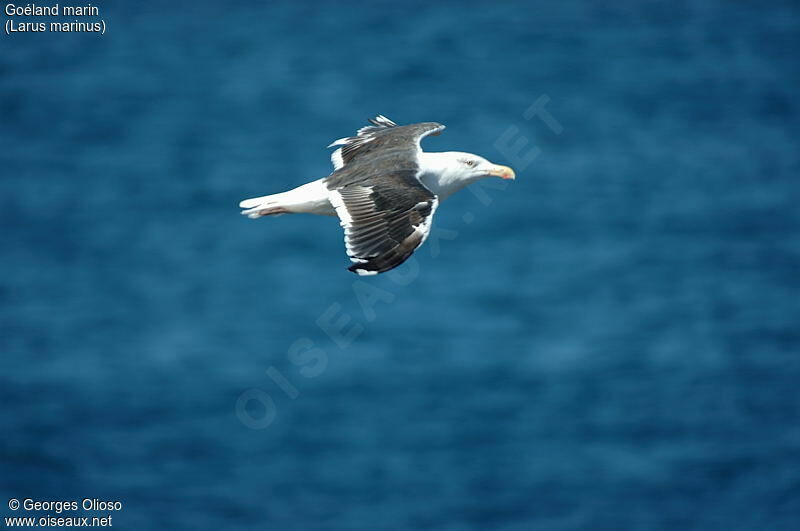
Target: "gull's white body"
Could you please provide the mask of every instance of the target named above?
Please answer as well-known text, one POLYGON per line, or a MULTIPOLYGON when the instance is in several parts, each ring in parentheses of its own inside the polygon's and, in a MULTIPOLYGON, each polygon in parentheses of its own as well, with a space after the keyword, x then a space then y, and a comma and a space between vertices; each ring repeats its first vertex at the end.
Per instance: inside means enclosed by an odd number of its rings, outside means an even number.
MULTIPOLYGON (((486 170, 494 166, 483 158, 473 154, 458 152, 419 152, 418 160, 420 170, 419 181, 442 201, 468 185, 486 176, 486 170), (478 162, 472 168, 458 162, 467 158, 478 162)), ((249 217, 256 218, 266 215, 277 207, 286 211, 276 213, 303 213, 319 215, 336 216, 336 211, 330 200, 330 192, 323 179, 319 179, 285 192, 248 199, 241 202, 239 207, 246 209, 243 213, 249 217)))

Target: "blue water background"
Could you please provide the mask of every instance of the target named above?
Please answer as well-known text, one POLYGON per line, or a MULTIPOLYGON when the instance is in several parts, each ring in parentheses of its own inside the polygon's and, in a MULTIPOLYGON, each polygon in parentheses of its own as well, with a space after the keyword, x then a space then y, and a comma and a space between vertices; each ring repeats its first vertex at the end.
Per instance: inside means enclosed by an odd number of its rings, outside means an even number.
POLYGON ((0 515, 8 516, 7 498, 122 500, 114 525, 121 529, 436 530, 800 530, 800 48, 800 8, 796 2, 698 2, 359 3, 121 2, 100 6, 107 33, 0 35, 0 252, 0 515), (517 182, 462 193, 439 207, 434 239, 394 275, 353 282, 336 219, 295 216, 253 221, 238 216, 238 200, 296 186, 330 172, 326 144, 351 133, 378 112, 402 123, 437 121, 449 126, 442 136, 425 140, 426 150, 468 150, 517 168, 517 182), (524 114, 540 97, 561 131, 524 114), (354 335, 347 341, 318 323, 323 316, 354 335), (504 133, 528 145, 503 149, 504 133))

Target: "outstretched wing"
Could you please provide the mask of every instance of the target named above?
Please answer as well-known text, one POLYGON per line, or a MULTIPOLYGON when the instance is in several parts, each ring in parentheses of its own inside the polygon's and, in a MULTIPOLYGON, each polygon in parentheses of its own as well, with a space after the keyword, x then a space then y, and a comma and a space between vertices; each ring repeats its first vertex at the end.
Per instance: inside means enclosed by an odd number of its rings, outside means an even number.
POLYGON ((332 144, 341 146, 332 157, 335 170, 325 181, 329 191, 329 200, 335 208, 345 233, 346 250, 353 264, 349 269, 361 275, 371 275, 385 272, 403 263, 425 240, 429 234, 433 215, 438 204, 438 198, 419 181, 419 164, 420 142, 425 136, 438 134, 445 128, 440 123, 429 122, 400 126, 382 115, 370 120, 372 125, 360 129, 356 136, 338 140, 332 144))
POLYGON ((358 130, 356 136, 341 138, 332 143, 327 147, 341 146, 332 153, 331 159, 335 172, 348 164, 364 155, 380 150, 395 149, 419 149, 419 143, 422 138, 428 135, 437 135, 446 127, 434 122, 430 122, 401 126, 381 114, 369 120, 372 125, 366 126, 358 130))
POLYGON ((436 196, 420 183, 413 168, 384 174, 369 180, 346 185, 329 191, 329 198, 337 213, 344 231, 347 254, 354 264, 348 269, 360 275, 373 275, 393 269, 404 262, 426 239, 430 231, 432 218, 438 203, 436 196))

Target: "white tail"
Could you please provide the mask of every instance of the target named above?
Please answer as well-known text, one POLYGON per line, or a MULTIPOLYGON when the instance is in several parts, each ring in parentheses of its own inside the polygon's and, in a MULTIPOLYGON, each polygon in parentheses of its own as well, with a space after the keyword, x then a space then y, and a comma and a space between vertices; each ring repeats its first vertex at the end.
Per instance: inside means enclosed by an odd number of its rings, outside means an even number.
POLYGON ((289 212, 283 204, 285 201, 284 197, 285 193, 269 195, 244 200, 240 202, 239 207, 243 209, 242 214, 247 216, 252 219, 272 215, 281 215, 289 212))
POLYGON ((247 199, 240 202, 239 207, 244 209, 241 213, 252 219, 267 216, 276 216, 289 213, 307 213, 327 215, 335 215, 335 212, 328 199, 328 189, 321 179, 286 192, 247 199))

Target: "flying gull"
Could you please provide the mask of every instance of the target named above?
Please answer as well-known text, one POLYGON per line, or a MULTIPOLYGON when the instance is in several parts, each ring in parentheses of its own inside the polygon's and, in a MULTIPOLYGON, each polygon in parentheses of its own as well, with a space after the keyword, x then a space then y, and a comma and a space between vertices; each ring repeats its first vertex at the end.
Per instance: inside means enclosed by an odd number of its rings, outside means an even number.
POLYGON ((340 146, 331 155, 334 170, 330 175, 285 192, 248 199, 241 202, 242 214, 252 218, 297 213, 338 216, 343 229, 346 251, 353 264, 348 269, 360 275, 373 275, 393 269, 404 262, 426 239, 430 231, 432 218, 439 202, 471 183, 490 175, 513 180, 516 174, 510 167, 494 164, 477 155, 461 152, 423 152, 420 145, 421 139, 429 135, 438 135, 446 127, 438 123, 429 122, 400 126, 384 116, 380 115, 368 121, 372 124, 359 129, 356 135, 334 141, 329 147, 340 146))

